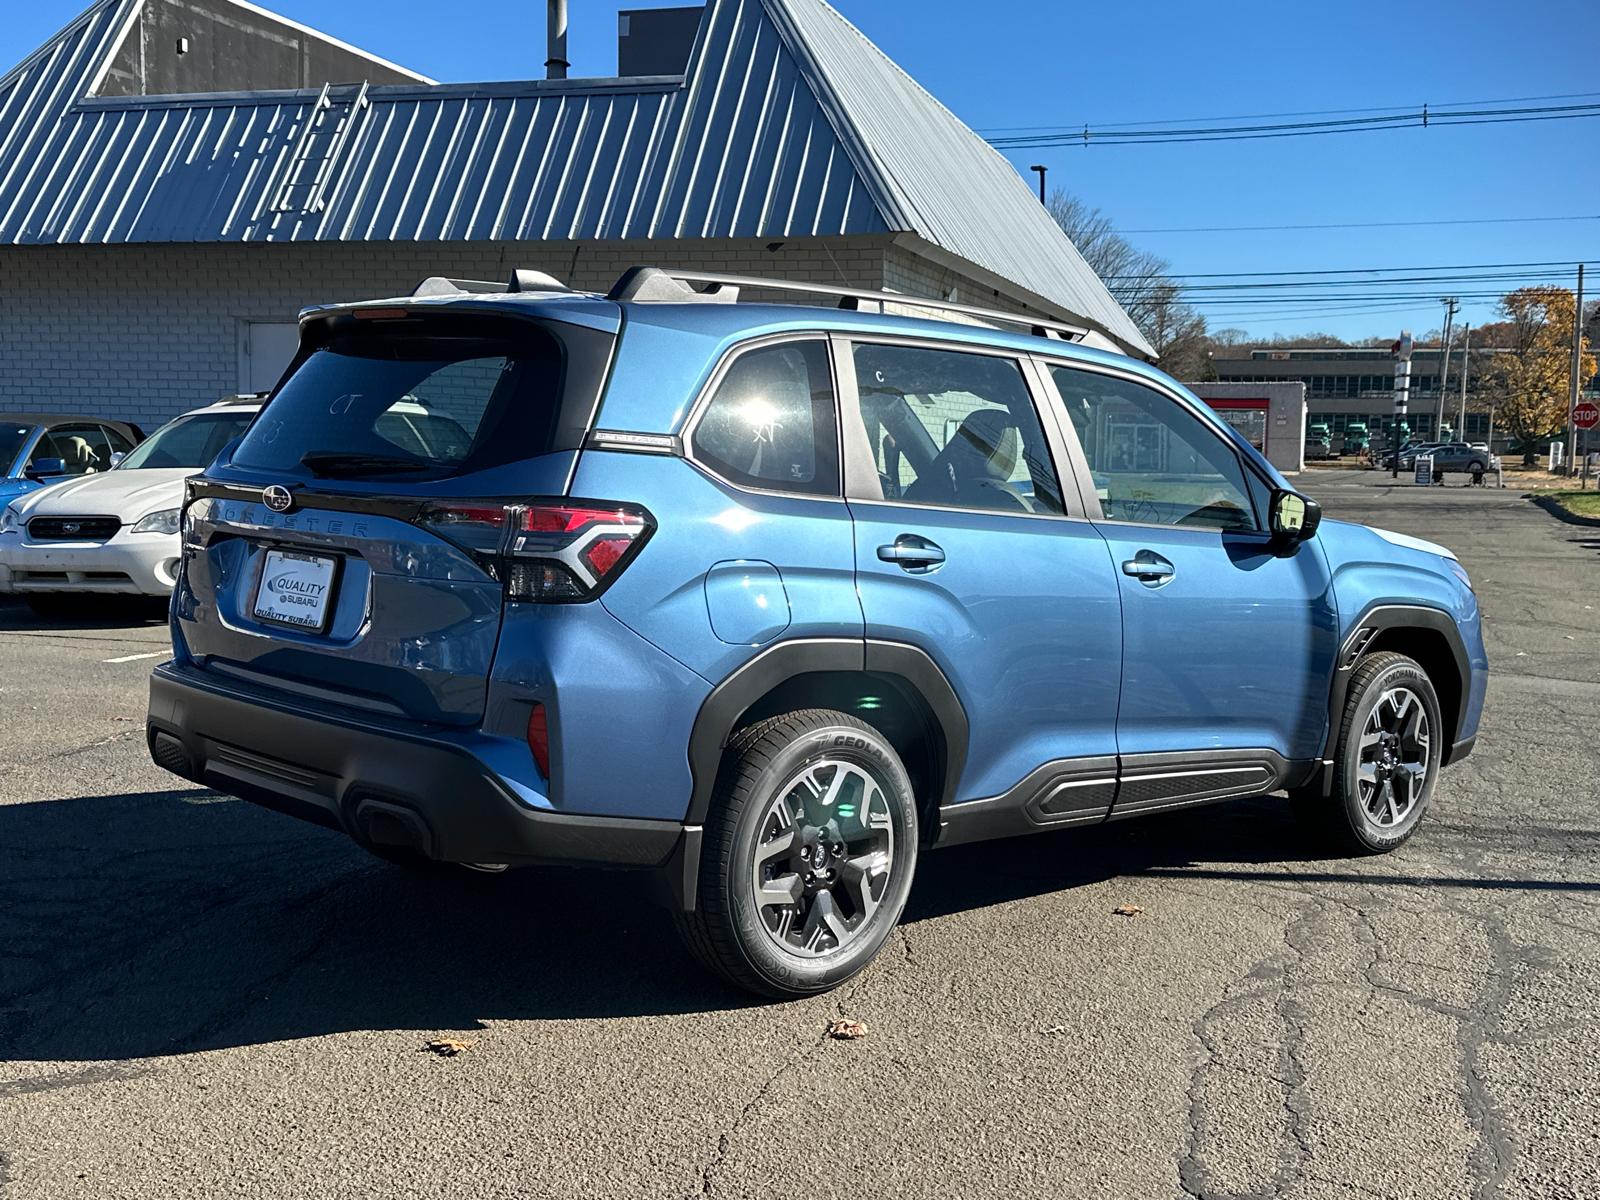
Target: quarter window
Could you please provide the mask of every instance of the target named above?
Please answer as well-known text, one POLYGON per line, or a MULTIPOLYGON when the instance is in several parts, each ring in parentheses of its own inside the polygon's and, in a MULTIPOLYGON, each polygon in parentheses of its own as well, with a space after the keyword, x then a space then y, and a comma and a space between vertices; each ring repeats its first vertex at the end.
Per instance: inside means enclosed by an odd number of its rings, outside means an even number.
POLYGON ((1020 513, 1062 513, 1060 491, 1040 424, 1018 362, 1001 357, 908 346, 855 344, 853 354, 861 414, 874 455, 884 498, 915 503, 1020 513))
POLYGON ((1050 370, 1087 460, 1105 518, 1147 524, 1184 525, 1236 530, 1255 530, 1258 526, 1243 470, 1234 451, 1216 433, 1176 401, 1152 389, 1121 378, 1055 365, 1050 370))
POLYGON ((695 459, 733 483, 756 488, 831 496, 839 495, 837 422, 827 344, 820 340, 808 340, 750 350, 733 361, 695 427, 690 442, 695 459))

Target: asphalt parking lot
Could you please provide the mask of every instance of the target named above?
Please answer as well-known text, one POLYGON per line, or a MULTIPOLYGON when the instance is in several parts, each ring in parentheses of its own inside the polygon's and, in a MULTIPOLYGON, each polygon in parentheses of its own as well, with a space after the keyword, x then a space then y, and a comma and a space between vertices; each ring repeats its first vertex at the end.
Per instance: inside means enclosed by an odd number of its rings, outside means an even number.
POLYGON ((796 1004, 764 1004, 711 982, 679 950, 667 916, 630 877, 547 871, 421 879, 370 858, 342 837, 188 785, 152 766, 143 745, 146 674, 168 642, 159 621, 44 622, 9 600, 0 613, 0 1197, 24 1198, 708 1196, 1463 1197, 1600 1196, 1600 775, 1593 741, 1600 712, 1600 529, 1564 524, 1510 490, 1390 487, 1379 473, 1308 472, 1300 482, 1329 513, 1444 542, 1458 551, 1481 595, 1493 681, 1475 754, 1445 774, 1418 837, 1392 856, 1358 860, 1310 856, 1280 799, 1241 802, 1088 830, 939 851, 925 858, 899 938, 861 978, 832 995, 796 1004), (826 1022, 845 1015, 869 1026, 859 1041, 828 1040, 826 1022), (439 1037, 475 1043, 452 1058, 421 1049, 439 1037))

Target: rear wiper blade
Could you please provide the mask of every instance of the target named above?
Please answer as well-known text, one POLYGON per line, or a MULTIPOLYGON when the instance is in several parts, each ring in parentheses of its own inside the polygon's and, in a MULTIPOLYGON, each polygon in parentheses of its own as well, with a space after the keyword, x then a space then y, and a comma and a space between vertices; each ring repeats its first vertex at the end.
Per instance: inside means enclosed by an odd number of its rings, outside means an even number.
POLYGON ((422 460, 377 454, 330 451, 310 451, 301 456, 300 462, 319 478, 350 478, 363 476, 415 472, 428 470, 434 465, 422 460))

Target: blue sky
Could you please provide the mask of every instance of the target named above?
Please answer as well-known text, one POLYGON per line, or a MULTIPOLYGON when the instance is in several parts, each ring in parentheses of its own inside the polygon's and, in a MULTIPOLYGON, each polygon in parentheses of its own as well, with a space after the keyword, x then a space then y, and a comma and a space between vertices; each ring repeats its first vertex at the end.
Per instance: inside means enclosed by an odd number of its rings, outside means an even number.
MULTIPOLYGON (((836 7, 969 125, 987 134, 1004 127, 1101 125, 1264 114, 1289 114, 1582 95, 1600 102, 1600 7, 1591 0, 1530 0, 1526 3, 1393 4, 1364 0, 1301 6, 1249 2, 1068 4, 1021 0, 834 0, 836 7)), ((1012 156, 1017 165, 1048 164, 1050 179, 1104 210, 1132 241, 1169 259, 1179 274, 1330 270, 1589 260, 1594 293, 1600 294, 1600 220, 1192 233, 1142 231, 1218 227, 1600 216, 1600 122, 1599 118, 1404 130, 1261 141, 1021 150, 1012 156)), ((540 77, 544 56, 544 6, 535 0, 269 0, 263 5, 441 80, 540 77)), ((1349 337, 1437 327, 1442 309, 1436 302, 1264 305, 1205 306, 1213 328, 1235 325, 1260 335, 1321 330, 1349 337)), ((569 50, 575 76, 615 73, 616 8, 653 6, 573 0, 569 50)), ((9 67, 79 12, 85 0, 36 0, 10 8, 0 31, 0 68, 9 67)), ((1491 318, 1491 301, 1472 300, 1462 316, 1475 324, 1491 318)), ((1490 290, 1494 284, 1461 283, 1438 292, 1490 290)), ((1549 281, 1571 283, 1569 270, 1548 272, 1549 281)))

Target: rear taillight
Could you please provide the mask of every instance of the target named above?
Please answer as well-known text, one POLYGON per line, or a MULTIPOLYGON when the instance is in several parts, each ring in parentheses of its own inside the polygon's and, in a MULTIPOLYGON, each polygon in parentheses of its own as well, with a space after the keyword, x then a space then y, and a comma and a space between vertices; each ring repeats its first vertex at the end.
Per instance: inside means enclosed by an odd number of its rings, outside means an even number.
POLYGON ((550 777, 549 744, 546 710, 542 703, 535 703, 532 708, 527 728, 526 739, 533 757, 542 775, 547 781, 550 777))
POLYGON ((587 501, 502 503, 476 500, 430 502, 415 519, 416 523, 468 551, 503 584, 506 600, 530 602, 582 602, 594 598, 610 584, 636 555, 655 527, 649 512, 636 506, 587 501))

